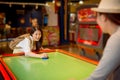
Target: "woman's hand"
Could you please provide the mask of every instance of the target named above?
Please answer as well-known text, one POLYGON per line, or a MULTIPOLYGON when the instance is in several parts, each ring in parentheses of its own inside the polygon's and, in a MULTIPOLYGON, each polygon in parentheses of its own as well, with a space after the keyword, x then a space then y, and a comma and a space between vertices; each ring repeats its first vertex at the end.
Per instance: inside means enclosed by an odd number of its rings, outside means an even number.
POLYGON ((41 53, 40 56, 40 58, 47 58, 48 57, 47 53, 41 53))

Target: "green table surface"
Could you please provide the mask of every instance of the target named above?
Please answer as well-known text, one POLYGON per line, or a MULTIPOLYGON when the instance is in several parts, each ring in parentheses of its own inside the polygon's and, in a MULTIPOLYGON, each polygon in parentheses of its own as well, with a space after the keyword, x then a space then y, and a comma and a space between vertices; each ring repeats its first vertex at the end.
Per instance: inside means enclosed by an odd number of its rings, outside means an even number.
POLYGON ((49 58, 50 59, 45 60, 37 58, 34 58, 22 56, 5 57, 3 59, 4 61, 15 76, 17 79, 18 80, 84 80, 92 73, 96 66, 96 65, 89 63, 73 57, 69 56, 65 54, 59 53, 61 52, 50 52, 49 54, 48 52, 49 58))

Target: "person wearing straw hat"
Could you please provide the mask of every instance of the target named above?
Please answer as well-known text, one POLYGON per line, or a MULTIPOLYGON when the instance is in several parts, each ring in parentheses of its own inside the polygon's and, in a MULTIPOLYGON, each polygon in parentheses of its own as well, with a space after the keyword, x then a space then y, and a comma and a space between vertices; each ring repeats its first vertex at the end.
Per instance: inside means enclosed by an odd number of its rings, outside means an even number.
POLYGON ((120 80, 120 75, 119 77, 120 71, 120 0, 101 0, 100 3, 97 8, 92 8, 92 10, 97 12, 97 16, 96 20, 98 24, 99 26, 100 24, 101 29, 104 33, 108 33, 110 36, 104 49, 102 58, 101 59, 95 70, 87 79, 88 80, 120 80))

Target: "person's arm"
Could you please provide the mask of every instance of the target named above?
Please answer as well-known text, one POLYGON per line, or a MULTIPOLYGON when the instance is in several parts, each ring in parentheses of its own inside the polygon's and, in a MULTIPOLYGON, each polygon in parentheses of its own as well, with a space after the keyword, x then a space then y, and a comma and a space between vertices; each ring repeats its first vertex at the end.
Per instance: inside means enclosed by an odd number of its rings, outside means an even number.
POLYGON ((30 41, 28 38, 24 38, 26 39, 21 43, 21 46, 25 54, 25 56, 33 57, 40 58, 47 57, 47 54, 45 53, 37 54, 33 52, 32 53, 31 47, 30 47, 32 43, 30 41))
POLYGON ((119 43, 120 39, 119 38, 120 36, 111 36, 106 45, 105 49, 103 53, 103 56, 100 61, 96 69, 93 73, 87 80, 106 80, 112 71, 113 72, 115 69, 115 67, 116 69, 120 62, 120 44, 119 43))
POLYGON ((26 51, 25 56, 33 57, 40 58, 48 57, 47 53, 35 54, 37 53, 31 52, 27 52, 26 51))

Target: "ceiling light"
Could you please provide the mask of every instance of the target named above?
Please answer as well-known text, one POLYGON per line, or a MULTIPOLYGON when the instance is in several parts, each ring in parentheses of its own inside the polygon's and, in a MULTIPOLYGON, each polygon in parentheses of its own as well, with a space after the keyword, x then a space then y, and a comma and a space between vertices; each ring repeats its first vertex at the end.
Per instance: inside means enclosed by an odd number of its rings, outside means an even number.
POLYGON ((23 3, 22 7, 25 8, 25 5, 23 3))
POLYGON ((9 5, 10 9, 12 6, 11 2, 9 5))
POLYGON ((53 0, 52 3, 55 3, 55 0, 53 0))
POLYGON ((38 5, 37 6, 36 4, 35 9, 38 9, 38 5))
POLYGON ((79 4, 83 4, 84 3, 83 0, 80 0, 79 3, 79 4))

